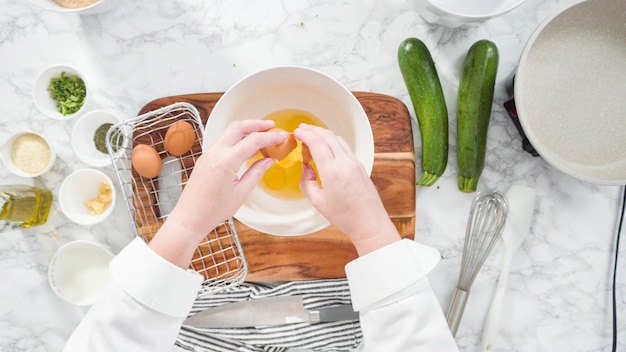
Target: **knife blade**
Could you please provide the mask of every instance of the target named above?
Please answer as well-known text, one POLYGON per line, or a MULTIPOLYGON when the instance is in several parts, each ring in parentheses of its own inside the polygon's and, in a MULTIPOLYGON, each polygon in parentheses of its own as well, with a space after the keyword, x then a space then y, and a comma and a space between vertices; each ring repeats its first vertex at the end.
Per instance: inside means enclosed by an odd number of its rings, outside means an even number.
POLYGON ((186 319, 182 325, 198 328, 230 328, 271 326, 307 322, 311 323, 353 320, 359 320, 359 314, 353 310, 351 305, 344 305, 307 311, 304 307, 302 296, 282 296, 280 297, 268 297, 254 300, 225 304, 221 306, 204 310, 186 319))

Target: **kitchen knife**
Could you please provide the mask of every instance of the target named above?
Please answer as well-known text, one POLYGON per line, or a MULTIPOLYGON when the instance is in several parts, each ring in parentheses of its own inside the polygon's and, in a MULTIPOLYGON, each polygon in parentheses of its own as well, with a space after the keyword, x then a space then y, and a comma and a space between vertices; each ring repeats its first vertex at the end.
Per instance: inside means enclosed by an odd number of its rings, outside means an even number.
POLYGON ((204 310, 184 320, 183 325, 199 328, 228 328, 274 326, 278 325, 307 322, 311 323, 354 320, 360 319, 358 313, 353 310, 351 305, 347 305, 311 310, 304 309, 302 296, 283 296, 279 297, 270 297, 247 301, 232 303, 204 310))
POLYGON ((173 210, 182 192, 182 174, 180 160, 172 156, 168 156, 162 160, 162 169, 158 176, 158 192, 157 197, 159 209, 162 216, 168 216, 173 210))

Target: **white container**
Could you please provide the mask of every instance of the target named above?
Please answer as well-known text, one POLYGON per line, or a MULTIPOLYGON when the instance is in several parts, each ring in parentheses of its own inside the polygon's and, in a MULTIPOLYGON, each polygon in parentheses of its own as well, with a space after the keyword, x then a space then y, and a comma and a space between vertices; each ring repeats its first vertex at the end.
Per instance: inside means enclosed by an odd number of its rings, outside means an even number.
MULTIPOLYGON (((293 66, 283 66, 263 70, 244 78, 229 88, 216 104, 205 127, 203 149, 207 150, 217 139, 231 122, 242 119, 261 119, 273 112, 286 109, 296 109, 305 111, 318 117, 336 134, 344 138, 369 175, 373 167, 374 153, 373 135, 368 117, 356 97, 340 83, 326 74, 308 68, 293 66)), ((248 198, 234 216, 243 223, 252 228, 265 233, 283 236, 303 235, 317 231, 329 226, 328 220, 319 213, 307 199, 290 200, 280 199, 272 196, 256 186, 248 198)), ((245 163, 239 173, 244 173, 246 167, 245 163)))
POLYGON ((471 23, 481 22, 493 17, 503 14, 512 10, 522 4, 525 0, 479 0, 475 1, 461 0, 414 0, 415 6, 422 17, 428 22, 454 28, 471 23))
POLYGON ((51 118, 57 120, 69 120, 80 115, 85 111, 89 101, 90 89, 87 81, 77 68, 71 66, 66 64, 61 64, 48 67, 41 72, 37 78, 33 90, 33 98, 36 106, 42 113, 51 118), (86 96, 82 107, 75 113, 64 115, 58 110, 56 103, 53 99, 50 92, 48 91, 48 87, 52 78, 61 76, 62 72, 66 72, 66 75, 74 75, 80 77, 84 81, 86 89, 86 96))
POLYGON ((110 279, 110 275, 108 265, 114 255, 99 244, 88 241, 80 240, 67 243, 58 249, 54 255, 49 266, 48 273, 48 277, 49 283, 53 291, 61 298, 67 302, 77 305, 90 305, 95 301, 107 284, 110 279))
POLYGON ((91 225, 99 223, 108 217, 113 210, 116 200, 116 189, 110 178, 102 172, 94 169, 81 169, 74 172, 65 178, 59 190, 59 205, 64 215, 77 224, 86 225, 91 225), (105 211, 98 215, 94 215, 90 214, 89 210, 85 205, 85 201, 98 197, 98 187, 102 182, 106 182, 110 185, 112 199, 111 203, 105 211))
POLYGON ((45 137, 33 131, 21 131, 11 136, 4 144, 0 146, 0 158, 10 172, 17 176, 30 178, 40 176, 51 169, 56 159, 56 154, 45 137), (30 134, 31 134, 39 137, 45 141, 50 152, 50 158, 47 166, 40 171, 35 173, 30 173, 18 167, 12 157, 12 146, 19 137, 30 134))
POLYGON ((101 0, 91 5, 75 9, 65 8, 57 4, 51 0, 29 0, 30 3, 38 7, 43 9, 61 13, 75 14, 84 15, 95 14, 110 10, 111 9, 119 4, 119 0, 101 0))
MULTIPOLYGON (((94 138, 96 130, 102 125, 108 123, 115 125, 121 121, 116 115, 110 112, 102 110, 88 112, 77 120, 73 128, 71 136, 71 141, 72 147, 77 156, 85 163, 91 166, 98 167, 104 167, 112 164, 112 159, 108 153, 103 153, 96 148, 94 138)), ((118 153, 123 152, 123 146, 120 146, 118 153)))

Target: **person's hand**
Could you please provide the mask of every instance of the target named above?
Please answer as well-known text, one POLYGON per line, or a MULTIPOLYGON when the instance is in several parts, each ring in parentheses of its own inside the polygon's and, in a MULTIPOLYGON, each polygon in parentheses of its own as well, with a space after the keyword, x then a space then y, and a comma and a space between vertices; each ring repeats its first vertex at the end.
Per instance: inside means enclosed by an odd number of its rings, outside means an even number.
POLYGON ((260 159, 248 168, 244 174, 238 177, 238 172, 242 164, 257 153, 261 148, 282 143, 288 137, 286 132, 263 132, 275 126, 272 120, 245 120, 231 123, 213 145, 200 156, 186 185, 175 207, 150 244, 155 251, 168 260, 182 267, 187 267, 194 251, 200 240, 220 223, 232 216, 238 209, 269 167, 275 163, 271 158, 260 159))
POLYGON ((341 231, 351 238, 360 256, 401 239, 398 232, 389 218, 373 182, 369 178, 362 164, 358 161, 345 141, 328 130, 318 127, 305 124, 301 124, 294 132, 295 136, 308 146, 312 157, 315 162, 322 185, 317 184, 315 173, 310 165, 303 165, 303 175, 300 186, 315 208, 341 231))
POLYGON ((254 163, 242 176, 238 178, 238 172, 242 164, 257 153, 260 148, 281 143, 287 138, 287 134, 276 132, 262 132, 274 127, 274 122, 270 120, 245 120, 231 123, 217 140, 197 161, 191 176, 175 209, 172 213, 179 221, 201 233, 206 234, 218 224, 232 216, 238 209, 261 178, 266 170, 273 165, 274 161, 270 158, 263 158, 254 163))

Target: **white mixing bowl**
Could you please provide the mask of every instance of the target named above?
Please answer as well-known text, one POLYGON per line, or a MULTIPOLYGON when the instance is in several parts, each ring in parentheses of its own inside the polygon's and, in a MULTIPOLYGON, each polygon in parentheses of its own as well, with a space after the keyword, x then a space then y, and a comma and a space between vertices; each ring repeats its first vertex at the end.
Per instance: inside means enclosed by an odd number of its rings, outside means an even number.
MULTIPOLYGON (((283 66, 263 70, 244 78, 231 87, 216 104, 209 117, 204 135, 204 150, 208 149, 232 121, 247 119, 261 119, 273 112, 286 109, 296 109, 308 112, 318 117, 330 130, 344 138, 370 175, 373 166, 374 154, 373 136, 367 115, 354 95, 340 83, 326 74, 308 68, 292 66, 283 66)), ((249 227, 268 234, 287 236, 303 235, 326 228, 330 223, 309 203, 308 199, 288 200, 276 198, 257 186, 234 217, 249 227)), ((245 164, 239 172, 245 172, 245 164)))

